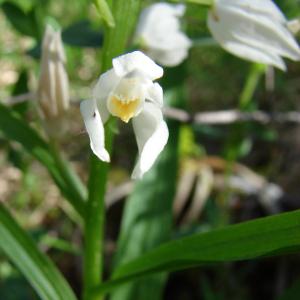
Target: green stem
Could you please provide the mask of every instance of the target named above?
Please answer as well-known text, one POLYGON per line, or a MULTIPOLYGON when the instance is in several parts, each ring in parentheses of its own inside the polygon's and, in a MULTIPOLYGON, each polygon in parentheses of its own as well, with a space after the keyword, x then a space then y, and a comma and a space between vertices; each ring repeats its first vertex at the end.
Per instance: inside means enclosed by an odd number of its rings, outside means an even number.
POLYGON ((249 105, 253 97, 255 91, 260 80, 266 69, 266 66, 261 64, 253 64, 251 68, 245 84, 240 97, 239 102, 239 108, 243 111, 248 110, 249 105))
MULTIPOLYGON (((94 297, 88 293, 91 288, 102 282, 103 257, 104 241, 105 210, 105 194, 107 178, 109 168, 109 164, 106 163, 99 160, 96 156, 92 155, 90 161, 89 193, 90 192, 86 211, 85 234, 85 244, 84 255, 85 259, 84 270, 84 284, 85 288, 84 293, 84 299, 90 300, 88 299, 99 300, 103 298, 100 296, 94 297)), ((108 125, 105 129, 106 135, 106 147, 109 152, 111 152, 113 137, 113 131, 109 130, 108 125)))
POLYGON ((93 0, 93 2, 100 16, 101 17, 103 18, 107 25, 107 26, 111 27, 115 27, 115 23, 114 18, 111 11, 109 6, 105 0, 93 0))
POLYGON ((209 47, 218 46, 218 43, 213 38, 209 37, 203 37, 205 38, 193 39, 192 42, 192 46, 195 47, 209 47))
MULTIPOLYGON (((251 104, 253 100, 253 96, 262 76, 266 70, 266 66, 261 64, 252 64, 248 75, 242 91, 240 95, 238 106, 241 111, 249 111, 251 108, 251 104)), ((228 186, 228 182, 230 177, 233 172, 233 168, 235 161, 238 159, 240 146, 245 142, 245 137, 244 139, 246 129, 245 125, 234 124, 232 127, 233 136, 232 134, 230 138, 227 147, 226 160, 227 160, 225 172, 225 187, 228 186)), ((227 204, 231 193, 229 189, 226 187, 220 198, 219 204, 221 205, 222 213, 220 225, 228 224, 229 220, 229 213, 227 209, 228 205, 227 204)))
MULTIPOLYGON (((105 205, 104 201, 109 165, 100 161, 93 154, 90 161, 89 190, 89 194, 85 219, 85 234, 84 257, 84 300, 101 300, 102 296, 96 296, 90 293, 93 287, 102 283, 103 259, 104 237, 105 213, 105 205)), ((116 23, 115 28, 107 27, 105 31, 105 39, 102 51, 102 73, 111 68, 112 63, 112 59, 117 56, 123 54, 129 37, 132 31, 139 9, 140 0, 111 0, 107 2, 110 7, 110 11, 114 12, 114 19, 116 23)), ((111 153, 114 134, 106 125, 105 128, 106 149, 111 153)), ((111 122, 114 123, 113 119, 111 122)))

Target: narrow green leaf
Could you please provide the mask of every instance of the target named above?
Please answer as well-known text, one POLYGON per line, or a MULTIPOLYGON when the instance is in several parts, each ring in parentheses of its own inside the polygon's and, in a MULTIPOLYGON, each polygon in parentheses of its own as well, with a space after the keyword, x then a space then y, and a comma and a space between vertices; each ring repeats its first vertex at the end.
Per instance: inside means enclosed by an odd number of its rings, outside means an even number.
POLYGON ((98 12, 101 17, 106 22, 107 26, 111 27, 115 27, 115 23, 114 18, 109 6, 106 1, 107 0, 93 0, 93 2, 98 12))
MULTIPOLYGON (((145 174, 143 180, 137 182, 133 192, 127 201, 123 217, 116 258, 116 268, 121 265, 141 255, 147 251, 170 239, 172 228, 172 204, 176 186, 179 126, 178 122, 168 121, 169 135, 169 140, 164 150, 160 155, 158 160, 148 173, 145 174)), ((166 279, 166 274, 151 276, 128 285, 119 288, 111 295, 112 300, 121 300, 140 299, 147 300, 161 298, 162 289, 166 279)), ((182 98, 182 87, 167 91, 165 94, 165 102, 171 99, 174 104, 178 98, 182 98)))
POLYGON ((231 225, 224 228, 205 233, 197 234, 170 242, 163 245, 118 268, 114 274, 113 280, 106 283, 94 290, 95 293, 103 293, 115 288, 122 283, 137 279, 145 275, 166 271, 172 271, 190 268, 202 265, 232 261, 237 261, 284 254, 296 252, 300 250, 300 210, 292 212, 285 213, 274 216, 262 218, 235 225, 231 225))
POLYGON ((78 213, 82 216, 84 215, 84 201, 78 187, 71 186, 67 176, 63 176, 58 167, 55 159, 52 155, 48 146, 44 140, 31 128, 21 119, 19 115, 15 113, 9 108, 2 104, 0 104, 0 131, 10 140, 19 142, 25 149, 45 166, 62 193, 69 201, 78 213))
POLYGON ((46 255, 40 252, 33 241, 15 221, 5 208, 0 204, 0 248, 19 269, 28 280, 42 299, 45 300, 75 300, 76 298, 73 292, 59 271, 46 255))

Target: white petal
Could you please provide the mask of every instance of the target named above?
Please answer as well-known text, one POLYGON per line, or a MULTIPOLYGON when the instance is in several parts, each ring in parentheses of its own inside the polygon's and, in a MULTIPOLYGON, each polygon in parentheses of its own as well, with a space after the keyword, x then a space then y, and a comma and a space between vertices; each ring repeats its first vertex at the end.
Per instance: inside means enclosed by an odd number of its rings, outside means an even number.
MULTIPOLYGON (((208 26, 214 38, 228 51, 242 58, 256 62, 267 63, 267 61, 272 61, 268 63, 283 69, 285 68, 280 56, 284 56, 296 60, 300 60, 300 50, 296 42, 292 36, 284 26, 270 17, 263 15, 251 13, 248 10, 239 8, 233 4, 232 5, 216 7, 209 15, 208 20, 208 26), (237 49, 243 50, 238 53, 237 49)), ((219 0, 218 3, 222 2, 219 0)))
POLYGON ((80 107, 81 113, 83 117, 86 129, 89 135, 90 141, 90 146, 94 154, 101 160, 107 162, 111 161, 108 153, 105 148, 104 133, 104 129, 102 121, 98 110, 95 101, 91 100, 85 100, 81 102, 80 107))
POLYGON ((139 51, 135 51, 130 53, 123 55, 113 59, 113 67, 118 77, 123 77, 132 72, 138 70, 145 74, 149 79, 153 80, 162 77, 163 73, 163 69, 159 66, 146 55, 139 51))
POLYGON ((120 78, 116 75, 114 70, 112 69, 101 75, 93 90, 93 99, 96 101, 98 109, 99 110, 102 122, 105 124, 109 117, 109 112, 107 108, 107 103, 109 95, 113 89, 117 86, 120 81, 120 78))
POLYGON ((152 5, 143 11, 140 17, 135 36, 135 39, 143 45, 146 54, 159 63, 166 66, 175 66, 181 63, 186 57, 188 53, 188 49, 190 48, 192 43, 185 33, 181 31, 179 18, 184 14, 185 9, 185 5, 175 5, 164 3, 157 3, 152 5))
POLYGON ((167 126, 162 117, 162 113, 160 109, 154 104, 146 102, 144 109, 138 116, 133 119, 133 126, 136 137, 137 142, 139 151, 139 156, 138 161, 136 165, 132 174, 132 178, 139 179, 137 178, 142 178, 143 174, 149 170, 152 166, 160 153, 163 149, 167 142, 169 134, 167 126))
POLYGON ((157 83, 155 83, 151 82, 147 87, 146 98, 147 99, 152 101, 158 105, 160 107, 164 106, 163 105, 163 90, 161 86, 157 83))
POLYGON ((226 25, 222 24, 227 28, 231 28, 233 35, 242 42, 268 50, 276 52, 280 55, 287 57, 294 60, 300 60, 300 49, 292 34, 280 23, 276 21, 269 16, 262 16, 255 14, 249 14, 247 11, 239 9, 233 9, 228 13, 224 14, 223 18, 226 18, 226 25))
POLYGON ((147 54, 162 65, 168 67, 173 67, 178 65, 184 61, 188 55, 188 49, 186 48, 181 48, 169 50, 164 50, 156 49, 152 48, 147 51, 147 54))
MULTIPOLYGON (((141 36, 145 34, 146 37, 148 33, 155 31, 160 28, 164 32, 165 25, 165 20, 175 22, 176 29, 180 28, 179 27, 179 23, 175 17, 180 17, 184 15, 185 9, 185 5, 180 4, 176 5, 165 3, 155 3, 143 10, 141 14, 137 25, 136 36, 141 36)), ((173 28, 172 24, 169 24, 168 29, 173 28)))
POLYGON ((268 65, 272 65, 284 71, 286 71, 286 66, 284 62, 280 56, 269 51, 264 51, 245 44, 234 42, 226 42, 228 43, 224 44, 224 48, 229 52, 237 56, 247 60, 251 61, 268 65))
POLYGON ((247 11, 258 14, 264 15, 272 18, 280 22, 280 23, 284 23, 286 20, 285 16, 283 14, 276 4, 271 0, 216 0, 216 6, 233 6, 242 8, 247 11))

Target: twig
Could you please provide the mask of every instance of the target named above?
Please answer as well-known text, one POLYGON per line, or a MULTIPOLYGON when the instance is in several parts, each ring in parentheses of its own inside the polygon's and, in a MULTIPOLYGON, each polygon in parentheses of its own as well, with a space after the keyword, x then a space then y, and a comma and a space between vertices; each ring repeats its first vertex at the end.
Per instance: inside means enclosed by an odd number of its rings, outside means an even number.
POLYGON ((30 93, 26 93, 15 96, 9 97, 2 102, 8 105, 13 105, 21 103, 26 101, 35 99, 35 95, 36 94, 28 92, 30 93))
POLYGON ((192 114, 180 109, 168 107, 164 108, 164 115, 168 118, 177 120, 184 123, 200 124, 215 125, 224 125, 239 122, 243 122, 250 121, 265 124, 274 122, 275 123, 300 123, 300 113, 295 111, 286 112, 284 113, 278 112, 274 113, 270 113, 258 110, 254 112, 244 112, 237 110, 231 110, 219 111, 207 112, 192 114))
MULTIPOLYGON (((221 111, 201 112, 193 114, 181 109, 170 107, 164 107, 163 110, 165 117, 176 120, 183 123, 201 124, 214 125, 223 125, 235 123, 240 122, 255 122, 263 124, 274 123, 300 123, 300 112, 295 111, 283 112, 276 112, 272 113, 258 110, 253 112, 243 112, 239 110, 225 110, 221 111)), ((30 100, 35 99, 35 93, 27 93, 16 96, 11 97, 3 101, 2 102, 8 105, 13 105, 30 100)), ((81 102, 77 99, 74 99, 70 102, 76 105, 81 102)))

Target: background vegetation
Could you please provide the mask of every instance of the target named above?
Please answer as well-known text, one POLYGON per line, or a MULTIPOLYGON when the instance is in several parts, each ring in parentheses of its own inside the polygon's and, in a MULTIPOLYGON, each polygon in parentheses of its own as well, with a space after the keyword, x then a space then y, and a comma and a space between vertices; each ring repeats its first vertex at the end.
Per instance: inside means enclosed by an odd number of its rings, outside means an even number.
MULTIPOLYGON (((183 26, 189 37, 195 41, 187 60, 176 68, 165 69, 165 76, 160 82, 164 88, 166 110, 170 136, 168 144, 155 165, 142 181, 132 182, 130 176, 136 157, 137 148, 131 127, 119 123, 111 125, 107 130, 116 132, 106 194, 106 217, 104 255, 104 280, 116 269, 115 279, 132 275, 136 280, 117 289, 111 294, 111 299, 179 299, 221 299, 298 299, 300 291, 299 255, 294 253, 299 249, 299 214, 280 215, 262 222, 239 227, 229 232, 227 225, 299 209, 300 147, 299 128, 300 63, 288 62, 288 73, 250 64, 227 53, 214 43, 206 27, 206 7, 188 4, 183 26), (186 253, 186 261, 177 260, 171 249, 182 247, 175 240, 193 234, 213 232, 214 237, 199 234, 197 242, 189 240, 181 250, 186 253), (131 265, 121 266, 161 244, 170 240, 175 242, 164 248, 163 255, 155 252, 131 265), (229 117, 236 116, 232 110, 239 110, 238 121, 221 122, 217 112, 232 111, 229 117), (196 118, 195 113, 213 112, 206 119, 196 118), (155 275, 141 276, 156 269, 166 271, 155 275), (188 112, 184 119, 180 118, 180 112, 188 112), (177 269, 185 269, 195 265, 193 269, 168 272, 177 269), (266 255, 272 257, 247 260, 266 255), (150 264, 160 261, 161 265, 150 264)), ((75 208, 66 199, 81 199, 87 191, 79 188, 73 193, 57 174, 49 148, 33 93, 37 87, 41 41, 46 23, 61 29, 66 52, 72 107, 66 118, 70 129, 59 139, 60 151, 83 181, 87 183, 89 168, 88 159, 90 151, 87 137, 79 111, 79 101, 91 97, 91 88, 100 74, 103 42, 105 38, 104 23, 90 1, 12 0, 1 1, 0 22, 0 171, 0 198, 1 204, 0 217, 2 224, 11 224, 6 208, 29 234, 38 246, 59 268, 77 295, 82 293, 82 271, 83 224, 79 213, 84 209, 78 204, 75 208), (42 140, 27 131, 25 125, 30 127, 41 136, 42 140)), ((11 254, 19 257, 18 263, 8 260, 5 236, 5 230, 0 232, 0 298, 7 300, 40 299, 22 273, 29 259, 10 247, 11 254)), ((289 18, 300 17, 300 1, 293 0, 275 1, 289 18)), ((10 227, 15 237, 22 236, 17 227, 10 227)), ((142 1, 142 7, 148 5, 152 1, 142 1)), ((28 253, 35 253, 27 244, 28 253)), ((134 47, 129 42, 127 52, 134 47)), ((40 263, 47 266, 41 256, 40 263)))

